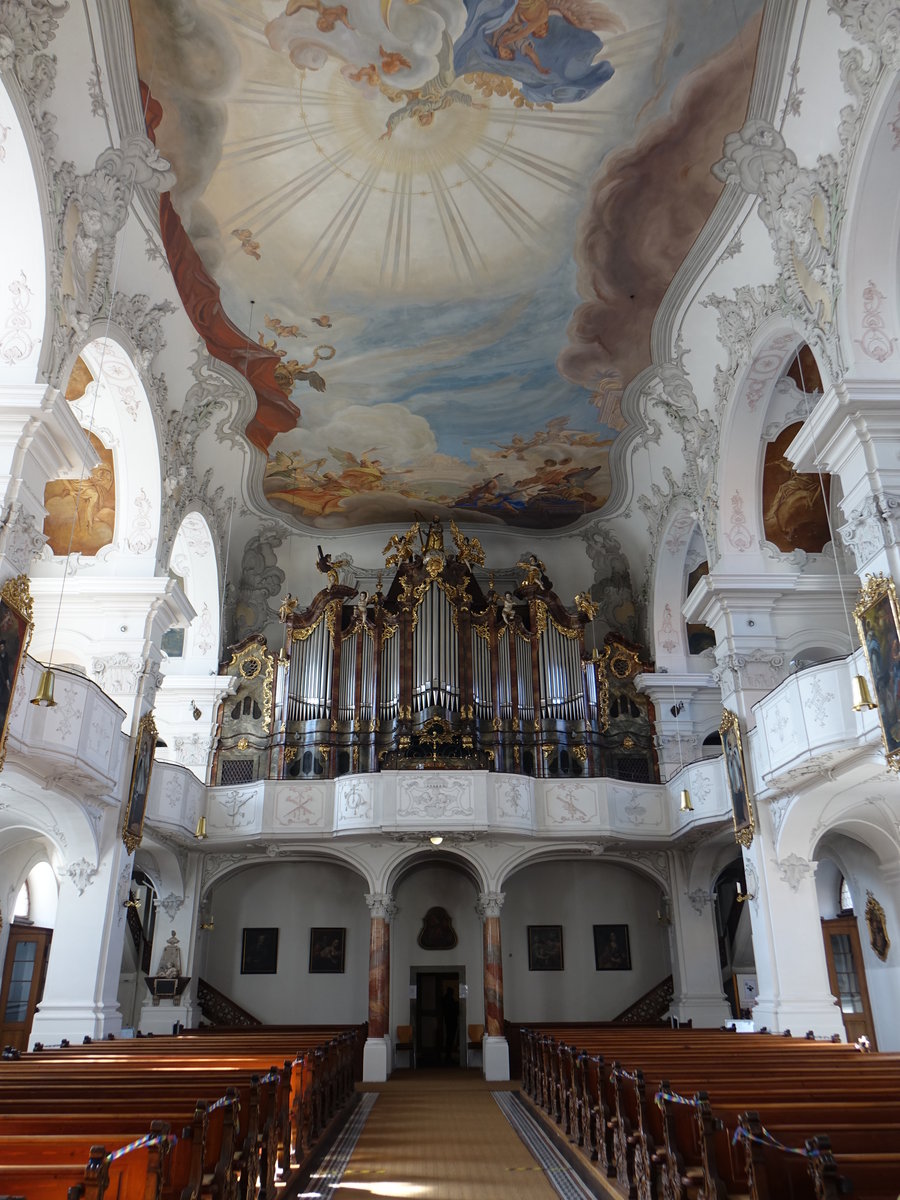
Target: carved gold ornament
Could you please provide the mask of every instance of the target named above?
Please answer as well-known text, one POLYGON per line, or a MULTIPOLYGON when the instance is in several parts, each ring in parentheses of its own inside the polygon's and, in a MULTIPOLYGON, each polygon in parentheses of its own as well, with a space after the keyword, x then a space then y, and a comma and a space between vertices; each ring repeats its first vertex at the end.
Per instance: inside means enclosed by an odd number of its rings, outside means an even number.
POLYGON ((249 644, 234 652, 228 666, 229 671, 236 669, 238 674, 244 679, 251 682, 261 676, 263 680, 263 696, 262 700, 263 720, 263 732, 267 733, 271 731, 273 686, 275 669, 274 656, 268 652, 264 639, 255 636, 249 644))
POLYGON ((723 714, 719 729, 722 738, 727 782, 731 798, 735 840, 747 849, 752 844, 755 828, 755 817, 746 772, 739 721, 736 713, 726 709, 723 714))
POLYGON ((24 664, 33 629, 33 600, 30 593, 28 576, 22 574, 6 581, 0 592, 0 598, 21 623, 18 656, 15 660, 10 655, 9 668, 9 693, 0 731, 0 769, 5 761, 10 714, 16 686, 24 668, 24 664))
POLYGON ((870 944, 873 951, 881 961, 886 961, 891 943, 886 928, 886 921, 884 909, 871 892, 867 890, 867 898, 865 912, 865 916, 870 938, 870 944))
POLYGON ((879 574, 868 575, 854 610, 859 639, 865 654, 873 687, 888 768, 892 771, 900 771, 900 702, 893 676, 896 663, 900 655, 900 612, 895 584, 891 578, 879 574))

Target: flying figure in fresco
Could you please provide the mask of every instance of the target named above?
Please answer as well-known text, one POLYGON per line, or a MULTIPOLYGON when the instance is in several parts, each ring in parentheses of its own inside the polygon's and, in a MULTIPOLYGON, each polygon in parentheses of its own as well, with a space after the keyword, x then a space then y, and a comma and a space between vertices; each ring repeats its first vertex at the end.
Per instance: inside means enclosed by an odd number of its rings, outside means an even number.
POLYGON ((624 31, 623 21, 599 0, 517 0, 499 8, 495 0, 466 0, 468 17, 465 31, 455 44, 454 65, 457 76, 482 72, 507 75, 521 83, 523 97, 534 103, 573 103, 585 99, 613 76, 611 63, 596 57, 604 45, 594 30, 624 31))
POLYGON ((353 27, 349 21, 348 11, 345 5, 326 6, 321 0, 288 0, 284 15, 289 17, 303 9, 308 9, 318 12, 319 16, 316 21, 316 27, 321 32, 330 32, 334 30, 338 21, 352 31, 353 27))
POLYGON ((431 125, 436 113, 457 104, 467 107, 482 108, 487 106, 474 101, 471 95, 451 87, 456 78, 453 63, 453 43, 445 29, 438 59, 439 70, 435 76, 415 91, 405 93, 409 98, 403 107, 394 111, 388 118, 385 131, 380 140, 388 140, 401 122, 406 119, 415 119, 422 128, 431 125))

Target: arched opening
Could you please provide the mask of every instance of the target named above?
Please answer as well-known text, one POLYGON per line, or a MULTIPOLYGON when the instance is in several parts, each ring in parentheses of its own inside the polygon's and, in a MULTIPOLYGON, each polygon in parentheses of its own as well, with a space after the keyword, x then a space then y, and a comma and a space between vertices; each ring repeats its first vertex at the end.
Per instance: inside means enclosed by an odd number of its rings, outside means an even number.
POLYGON ((506 1019, 512 1022, 628 1020, 629 1011, 639 1004, 650 1015, 652 994, 659 994, 659 1011, 642 1019, 660 1019, 671 1001, 671 961, 666 914, 660 883, 622 863, 592 860, 539 861, 522 866, 503 884, 506 897, 501 915, 506 1019))
POLYGON ((367 1019, 369 951, 369 914, 365 903, 366 881, 348 865, 320 858, 301 862, 265 862, 244 868, 216 882, 201 911, 200 942, 195 960, 199 974, 217 996, 231 1002, 260 1022, 276 1024, 359 1024, 367 1019))
POLYGON ((743 857, 738 853, 717 875, 713 887, 719 961, 722 973, 722 986, 735 1020, 752 1020, 758 989, 743 857))
POLYGON ((411 1026, 416 1067, 458 1067, 467 1065, 468 1026, 484 1023, 482 925, 476 907, 479 891, 470 869, 453 856, 427 852, 410 863, 394 885, 393 893, 397 908, 391 927, 391 1036, 395 1037, 398 1026, 411 1026))
POLYGON ((861 840, 836 827, 824 835, 816 847, 816 886, 831 990, 840 1008, 848 1042, 866 1036, 874 1047, 884 1050, 898 1049, 900 1042, 895 1026, 900 993, 891 964, 890 942, 897 934, 898 914, 891 872, 886 872, 875 851, 861 840))
POLYGON ((146 995, 144 977, 151 974, 152 955, 157 916, 158 897, 154 883, 143 870, 135 868, 126 900, 126 928, 118 994, 118 1001, 122 1014, 123 1031, 136 1030, 139 1024, 141 1008, 146 995))
POLYGON ((5 384, 35 384, 46 317, 46 281, 47 275, 41 214, 50 205, 41 202, 28 148, 18 114, 4 83, 0 80, 0 127, 3 133, 3 186, 0 190, 0 219, 3 229, 9 232, 0 245, 0 310, 5 315, 0 334, 0 360, 3 364, 3 380, 5 384))
MULTIPOLYGON (((19 884, 14 890, 13 919, 5 935, 5 951, 0 979, 0 1046, 10 1045, 23 1051, 27 1047, 36 1009, 42 998, 56 918, 59 882, 46 856, 46 849, 41 839, 36 839, 30 831, 5 831, 6 843, 0 867, 13 869, 16 859, 21 864, 18 871, 19 884)), ((1 879, 6 870, 0 870, 1 879)))

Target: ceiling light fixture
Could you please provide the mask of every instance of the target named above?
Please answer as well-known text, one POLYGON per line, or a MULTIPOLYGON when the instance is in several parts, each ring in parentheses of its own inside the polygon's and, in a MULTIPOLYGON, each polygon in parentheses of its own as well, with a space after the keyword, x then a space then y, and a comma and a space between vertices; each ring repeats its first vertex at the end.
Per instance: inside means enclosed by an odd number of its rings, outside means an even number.
POLYGON ((442 835, 434 834, 429 836, 429 841, 433 846, 437 846, 441 845, 444 839, 442 835))

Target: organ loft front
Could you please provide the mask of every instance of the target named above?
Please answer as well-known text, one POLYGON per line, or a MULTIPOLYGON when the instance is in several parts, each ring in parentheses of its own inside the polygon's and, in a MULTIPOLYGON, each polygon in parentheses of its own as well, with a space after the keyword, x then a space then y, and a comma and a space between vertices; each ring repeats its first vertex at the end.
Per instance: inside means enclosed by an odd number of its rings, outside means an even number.
POLYGON ((289 591, 279 609, 285 637, 281 648, 269 647, 262 635, 251 635, 233 647, 222 672, 237 677, 236 692, 222 703, 213 769, 215 784, 234 785, 261 779, 322 779, 385 770, 477 769, 547 778, 611 777, 634 782, 658 782, 651 703, 635 686, 635 677, 645 670, 637 648, 611 634, 598 646, 591 635, 597 609, 588 592, 577 593, 568 607, 557 594, 541 560, 533 553, 490 571, 481 542, 435 516, 392 536, 383 550, 384 568, 371 593, 340 581, 347 562, 318 547, 317 566, 326 583, 305 609, 289 591), (494 577, 501 572, 511 585, 498 592, 494 577))

